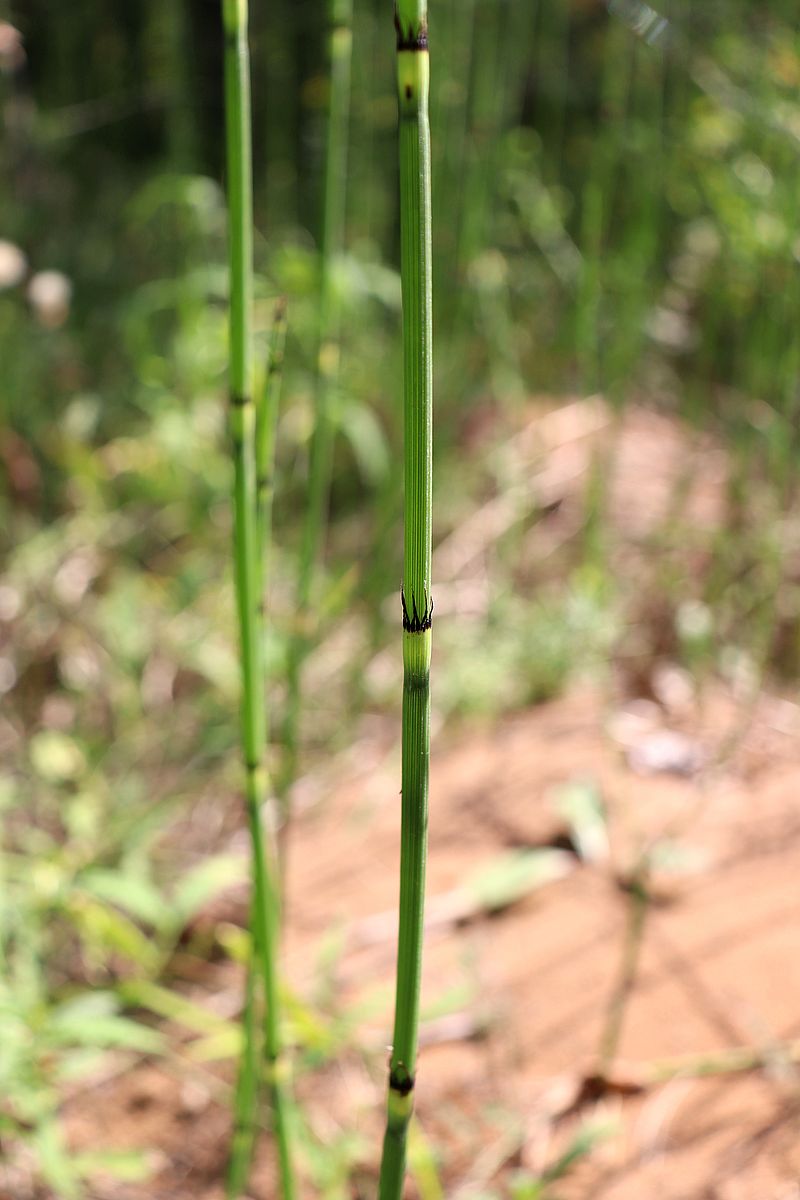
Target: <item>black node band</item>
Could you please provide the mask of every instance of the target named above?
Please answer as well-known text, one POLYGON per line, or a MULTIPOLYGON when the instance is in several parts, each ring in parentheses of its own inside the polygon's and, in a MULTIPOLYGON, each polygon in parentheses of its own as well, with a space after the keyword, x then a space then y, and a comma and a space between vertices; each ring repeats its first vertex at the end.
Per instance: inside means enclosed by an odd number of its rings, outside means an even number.
POLYGON ((397 51, 428 51, 428 36, 427 25, 422 25, 417 31, 412 28, 404 31, 396 14, 395 17, 395 26, 397 33, 397 51))
POLYGON ((411 611, 409 612, 404 591, 401 588, 401 598, 403 618, 403 628, 406 633, 420 633, 424 632, 432 627, 432 618, 434 609, 433 598, 428 601, 428 597, 424 595, 424 605, 422 613, 418 611, 416 599, 412 594, 411 603, 411 611))
POLYGON ((414 1078, 407 1070, 403 1064, 400 1064, 390 1072, 389 1086, 391 1091, 404 1098, 413 1091, 415 1084, 414 1078))

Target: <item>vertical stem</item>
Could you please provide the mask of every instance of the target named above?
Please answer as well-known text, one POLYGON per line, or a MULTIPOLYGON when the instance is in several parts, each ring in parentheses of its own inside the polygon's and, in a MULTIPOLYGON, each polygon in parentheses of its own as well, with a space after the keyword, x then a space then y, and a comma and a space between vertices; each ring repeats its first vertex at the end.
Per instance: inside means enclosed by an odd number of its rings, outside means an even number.
POLYGON ((380 1179, 380 1200, 398 1200, 402 1193, 409 1122, 412 1116, 417 1053, 428 813, 430 719, 432 488, 432 321, 430 146, 428 115, 429 71, 426 0, 398 0, 396 15, 398 38, 397 68, 399 126, 402 297, 403 303, 404 387, 405 537, 403 587, 403 652, 402 811, 399 926, 395 1017, 388 1091, 387 1120, 380 1179))
POLYGON ((600 330, 607 253, 606 236, 613 223, 613 211, 622 154, 622 141, 628 110, 632 81, 633 59, 630 49, 628 31, 610 22, 605 38, 600 99, 602 115, 607 127, 605 134, 594 141, 582 194, 581 238, 584 266, 578 293, 576 313, 576 349, 584 393, 589 394, 605 386, 604 369, 600 330))
POLYGON ((162 46, 166 43, 168 50, 166 69, 169 73, 165 81, 174 93, 174 100, 165 110, 167 146, 167 159, 174 169, 189 173, 198 167, 198 144, 195 109, 191 99, 193 95, 193 57, 186 51, 190 35, 187 0, 174 0, 174 2, 154 11, 154 36, 159 39, 162 46))
POLYGON ((564 145, 568 114, 570 75, 570 26, 573 9, 571 5, 552 1, 539 5, 537 14, 539 23, 537 34, 538 49, 534 70, 535 76, 541 81, 539 87, 545 110, 538 115, 537 126, 546 132, 543 161, 543 169, 546 183, 558 183, 564 176, 564 145))
POLYGON ((297 598, 297 624, 290 648, 287 672, 287 704, 283 736, 286 758, 279 791, 285 815, 288 808, 288 793, 295 779, 297 768, 302 666, 308 650, 311 624, 310 605, 314 568, 318 558, 327 516, 335 430, 330 406, 338 378, 339 360, 340 308, 334 280, 336 258, 341 252, 344 240, 352 37, 352 0, 329 0, 330 32, 330 101, 328 122, 321 245, 314 431, 311 448, 308 491, 299 564, 297 598))
POLYGON ((260 583, 261 573, 258 557, 252 331, 252 180, 249 65, 247 38, 247 0, 223 0, 225 47, 225 95, 230 274, 230 424, 234 455, 234 554, 242 681, 241 730, 246 777, 246 803, 253 850, 253 943, 263 981, 264 1001, 264 1047, 281 1175, 282 1198, 291 1200, 295 1193, 289 1150, 286 1100, 279 1025, 277 968, 278 920, 273 852, 265 843, 261 812, 267 794, 265 765, 266 719, 263 686, 260 583))
POLYGON ((622 959, 619 972, 609 1004, 600 1044, 598 1073, 601 1078, 606 1078, 613 1064, 618 1048, 628 1001, 635 984, 649 904, 649 872, 646 860, 634 873, 629 882, 629 902, 622 959))
MULTIPOLYGON (((264 383, 257 400, 255 425, 256 517, 257 560, 259 573, 258 594, 260 599, 261 633, 264 640, 266 630, 268 555, 271 533, 275 440, 286 326, 285 299, 276 304, 271 331, 264 383)), ((259 1065, 262 1051, 260 1040, 260 992, 257 986, 259 966, 252 937, 247 965, 245 1005, 242 1022, 243 1043, 234 1095, 234 1131, 228 1173, 226 1194, 230 1200, 240 1196, 247 1186, 257 1128, 259 1065)), ((255 912, 251 904, 250 929, 255 930, 255 912)))
POLYGON ((286 298, 280 298, 275 305, 270 335, 264 382, 256 408, 255 447, 256 464, 258 557, 261 574, 260 593, 263 613, 266 613, 267 599, 264 590, 269 577, 269 557, 272 528, 272 513, 274 494, 275 446, 286 331, 286 298))
MULTIPOLYGON (((243 1043, 238 1068, 233 1107, 233 1132, 226 1184, 227 1200, 237 1200, 246 1190, 250 1170, 257 1127, 259 1040, 259 1028, 256 985, 258 964, 255 960, 255 948, 251 940, 247 964, 245 1004, 242 1020, 243 1043)), ((255 914, 251 905, 250 924, 252 930, 255 925, 255 914)))

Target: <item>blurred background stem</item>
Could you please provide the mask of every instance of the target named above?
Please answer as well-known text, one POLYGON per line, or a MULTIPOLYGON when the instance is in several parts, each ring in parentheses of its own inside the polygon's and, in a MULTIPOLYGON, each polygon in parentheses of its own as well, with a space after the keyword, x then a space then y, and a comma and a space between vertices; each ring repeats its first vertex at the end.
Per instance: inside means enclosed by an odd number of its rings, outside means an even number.
POLYGON ((329 101, 324 180, 322 231, 320 244, 318 332, 313 433, 298 570, 294 632, 289 645, 286 686, 287 697, 282 739, 285 758, 279 781, 279 797, 283 812, 282 853, 285 853, 286 829, 290 807, 290 792, 298 770, 303 663, 320 624, 312 602, 314 577, 318 567, 327 521, 336 423, 335 394, 339 377, 341 307, 336 277, 337 261, 343 250, 345 229, 352 44, 352 0, 328 0, 330 70, 329 101))

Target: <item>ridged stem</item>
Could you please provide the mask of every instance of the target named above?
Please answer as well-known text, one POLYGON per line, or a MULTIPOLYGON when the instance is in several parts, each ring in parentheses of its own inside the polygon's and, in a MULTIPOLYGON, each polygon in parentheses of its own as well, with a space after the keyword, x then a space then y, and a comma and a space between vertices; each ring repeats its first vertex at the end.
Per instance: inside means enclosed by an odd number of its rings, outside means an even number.
POLYGON ((312 586, 327 517, 332 467, 335 422, 331 410, 339 369, 340 307, 334 277, 336 260, 344 243, 352 39, 352 0, 329 0, 330 36, 330 98, 327 136, 322 231, 320 250, 320 296, 319 300, 314 424, 297 585, 295 632, 288 652, 286 713, 282 740, 286 755, 279 791, 284 813, 288 808, 288 792, 296 779, 301 702, 302 667, 311 642, 313 623, 310 610, 312 586))
POLYGON ((398 1200, 402 1196, 408 1129, 412 1114, 417 1057, 428 817, 430 723, 432 481, 432 322, 430 144, 428 117, 429 67, 425 3, 403 3, 397 5, 401 241, 404 365, 404 454, 405 518, 403 600, 402 812, 399 923, 394 1032, 389 1075, 387 1118, 380 1177, 380 1200, 398 1200))
MULTIPOLYGON (((286 328, 285 299, 276 304, 270 336, 264 382, 256 402, 255 438, 256 490, 256 532, 263 661, 263 648, 266 631, 268 559, 271 537, 272 502, 274 491, 274 470, 275 440, 286 328)), ((247 1184, 257 1129, 259 1067, 262 1051, 260 1031, 261 994, 258 985, 259 965, 252 940, 247 962, 246 995, 242 1024, 243 1042, 234 1097, 234 1130, 227 1182, 227 1197, 231 1200, 241 1195, 247 1184)), ((251 906, 250 929, 255 929, 255 914, 251 906)))
POLYGON ((289 1151, 288 1118, 278 1012, 277 948, 279 926, 273 852, 267 847, 262 824, 262 811, 268 787, 265 767, 266 715, 264 702, 259 549, 258 540, 252 328, 252 182, 249 62, 247 38, 247 0, 223 0, 227 180, 229 219, 230 295, 230 424, 234 458, 234 555, 242 685, 241 704, 241 736, 245 770, 245 797, 252 844, 253 896, 253 943, 264 992, 264 1049, 280 1168, 282 1200, 293 1200, 295 1190, 289 1151))

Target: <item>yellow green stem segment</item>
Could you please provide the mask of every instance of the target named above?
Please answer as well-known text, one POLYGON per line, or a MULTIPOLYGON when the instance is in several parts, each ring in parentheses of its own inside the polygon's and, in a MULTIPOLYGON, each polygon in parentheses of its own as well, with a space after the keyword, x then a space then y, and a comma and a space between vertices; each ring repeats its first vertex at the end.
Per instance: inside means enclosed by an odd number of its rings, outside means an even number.
MULTIPOLYGON (((228 191, 230 276, 230 426, 234 457, 234 557, 242 684, 241 705, 241 733, 245 772, 245 794, 252 845, 253 874, 252 931, 254 954, 263 995, 263 1049, 281 1177, 281 1198, 291 1200, 295 1193, 289 1146, 288 1110, 279 1020, 277 958, 279 935, 278 894, 273 851, 263 834, 262 811, 268 792, 265 766, 266 720, 263 680, 260 549, 256 465, 256 414, 252 341, 253 245, 251 133, 247 0, 223 0, 227 183, 228 191)), ((244 1124, 253 1118, 242 1111, 236 1114, 241 1124, 235 1132, 228 1195, 237 1197, 245 1187, 251 1137, 244 1124)))
POLYGON ((399 130, 402 295, 403 305, 405 538, 402 604, 403 623, 402 810, 399 927, 395 1018, 389 1076, 387 1118, 380 1177, 380 1200, 399 1200, 402 1194, 409 1124, 412 1116, 417 1057, 427 839, 429 775, 431 630, 433 607, 431 588, 432 490, 432 321, 430 139, 428 115, 429 65, 426 2, 398 0, 396 11, 399 130))

